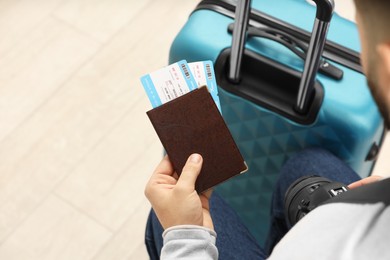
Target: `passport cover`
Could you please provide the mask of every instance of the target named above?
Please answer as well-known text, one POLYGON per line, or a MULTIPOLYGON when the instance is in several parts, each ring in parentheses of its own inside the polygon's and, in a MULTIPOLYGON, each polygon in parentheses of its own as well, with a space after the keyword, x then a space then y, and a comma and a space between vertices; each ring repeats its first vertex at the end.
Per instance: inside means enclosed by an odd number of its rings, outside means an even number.
POLYGON ((194 153, 198 153, 202 155, 203 159, 203 164, 201 172, 196 182, 195 189, 200 193, 226 180, 247 170, 247 166, 235 142, 207 88, 208 87, 201 87, 151 110, 146 112, 178 175, 180 174, 189 156, 194 153))

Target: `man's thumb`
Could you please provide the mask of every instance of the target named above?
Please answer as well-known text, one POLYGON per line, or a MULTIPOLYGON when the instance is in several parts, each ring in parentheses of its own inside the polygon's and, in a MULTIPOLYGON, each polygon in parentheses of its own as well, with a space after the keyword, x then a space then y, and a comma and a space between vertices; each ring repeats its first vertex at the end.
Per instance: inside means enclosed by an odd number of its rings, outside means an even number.
POLYGON ((187 161, 184 167, 177 183, 177 185, 184 187, 189 187, 194 188, 196 180, 201 170, 202 166, 203 159, 201 155, 195 153, 190 156, 187 161))

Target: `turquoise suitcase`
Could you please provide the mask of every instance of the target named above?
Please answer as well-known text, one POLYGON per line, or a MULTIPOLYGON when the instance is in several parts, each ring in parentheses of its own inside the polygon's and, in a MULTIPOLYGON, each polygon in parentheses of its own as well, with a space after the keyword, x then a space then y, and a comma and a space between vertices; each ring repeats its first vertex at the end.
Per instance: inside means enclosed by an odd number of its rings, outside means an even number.
POLYGON ((310 55, 310 40, 314 22, 321 14, 316 7, 303 0, 279 0, 267 1, 253 0, 248 15, 249 22, 240 35, 247 39, 240 55, 241 60, 239 68, 232 68, 239 72, 238 78, 231 78, 232 42, 232 31, 238 31, 234 24, 237 1, 225 0, 205 0, 201 1, 175 39, 171 47, 169 59, 170 63, 185 59, 189 62, 203 60, 210 60, 214 62, 223 116, 249 167, 249 171, 220 185, 216 189, 235 210, 258 241, 260 245, 264 245, 269 226, 270 218, 269 214, 273 189, 280 169, 284 162, 294 153, 308 147, 321 147, 330 151, 347 163, 362 177, 370 176, 385 133, 383 120, 371 95, 361 68, 359 57, 360 46, 356 25, 334 14, 330 26, 321 58, 318 62, 319 71, 308 86, 313 92, 308 92, 307 105, 299 109, 296 100, 299 92, 305 62, 302 58, 310 55))

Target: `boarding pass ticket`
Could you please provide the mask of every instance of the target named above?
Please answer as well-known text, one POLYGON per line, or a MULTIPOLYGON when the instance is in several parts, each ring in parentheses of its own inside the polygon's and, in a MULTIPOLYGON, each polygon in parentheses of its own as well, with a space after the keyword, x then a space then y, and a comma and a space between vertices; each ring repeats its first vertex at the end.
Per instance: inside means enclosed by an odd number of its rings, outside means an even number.
POLYGON ((214 64, 210 61, 202 61, 198 62, 188 63, 188 64, 197 84, 198 87, 205 86, 207 86, 211 95, 219 110, 220 111, 221 111, 216 80, 213 65, 214 64))
POLYGON ((221 111, 220 104, 212 61, 204 61, 188 63, 184 60, 178 62, 148 74, 141 77, 141 81, 153 107, 157 107, 189 92, 201 86, 207 86, 211 95, 220 111, 221 111))

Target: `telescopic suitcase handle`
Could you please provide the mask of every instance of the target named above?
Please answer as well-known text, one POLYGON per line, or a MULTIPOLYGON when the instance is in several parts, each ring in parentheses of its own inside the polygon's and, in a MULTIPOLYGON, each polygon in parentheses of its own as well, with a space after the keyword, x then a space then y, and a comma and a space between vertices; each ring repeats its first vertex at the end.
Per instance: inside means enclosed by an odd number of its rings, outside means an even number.
MULTIPOLYGON (((298 95, 295 110, 299 113, 304 114, 307 110, 311 96, 313 93, 313 88, 321 57, 326 41, 326 37, 335 5, 333 0, 313 0, 317 5, 316 17, 313 28, 303 72, 299 87, 298 95)), ((235 23, 234 27, 230 59, 229 80, 235 83, 239 82, 240 78, 241 63, 246 39, 246 34, 249 18, 251 0, 240 0, 237 4, 235 15, 235 23)))
POLYGON ((242 58, 246 40, 246 35, 249 19, 250 8, 251 4, 251 0, 239 0, 236 6, 234 26, 233 30, 230 60, 230 65, 228 77, 229 80, 235 83, 238 83, 240 79, 241 65, 242 58))

